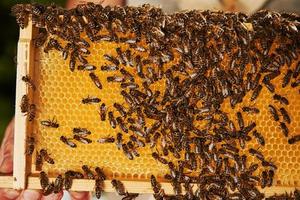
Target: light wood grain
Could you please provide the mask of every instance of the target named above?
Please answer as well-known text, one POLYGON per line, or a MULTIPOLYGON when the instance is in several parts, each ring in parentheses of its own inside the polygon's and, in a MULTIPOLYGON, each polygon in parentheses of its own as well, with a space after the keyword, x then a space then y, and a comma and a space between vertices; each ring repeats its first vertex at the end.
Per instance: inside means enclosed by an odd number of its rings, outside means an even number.
MULTIPOLYGON (((150 182, 140 181, 122 181, 127 191, 131 193, 153 193, 150 182)), ((71 191, 93 191, 94 189, 94 180, 80 179, 75 179, 73 182, 73 187, 72 185, 71 191)), ((294 191, 296 189, 293 187, 288 187, 274 186, 270 188, 260 189, 263 193, 264 192, 267 197, 272 195, 276 193, 277 194, 284 194, 285 192, 289 193, 294 191)), ((11 176, 0 176, 0 188, 12 188, 13 186, 13 177, 11 176)), ((28 187, 26 188, 33 189, 41 189, 40 184, 39 178, 37 177, 29 177, 28 180, 28 187)), ((173 194, 173 190, 171 184, 169 183, 161 183, 162 187, 164 190, 166 194, 173 194)), ((115 191, 110 182, 112 181, 108 180, 104 182, 104 191, 107 192, 115 192, 115 191)), ((50 181, 54 181, 55 179, 50 177, 50 181)), ((194 189, 196 188, 195 186, 194 189)))
POLYGON ((25 29, 20 29, 20 35, 18 44, 17 65, 16 87, 15 114, 15 122, 14 145, 14 158, 13 175, 14 179, 13 184, 13 188, 17 189, 21 189, 25 188, 26 182, 26 160, 25 151, 26 137, 26 133, 31 127, 27 127, 27 121, 26 117, 21 113, 20 108, 21 99, 24 94, 28 94, 30 100, 33 95, 29 92, 25 83, 21 79, 23 75, 30 74, 30 70, 32 72, 34 60, 34 49, 32 46, 32 40, 33 30, 31 20, 28 25, 25 29))
MULTIPOLYGON (((142 194, 148 193, 152 194, 153 192, 152 188, 151 187, 150 181, 147 182, 143 181, 122 181, 127 191, 131 193, 144 193, 142 194)), ((71 191, 93 191, 94 189, 94 185, 95 181, 94 180, 82 179, 75 179, 72 186, 71 191)), ((292 192, 296 189, 293 187, 288 187, 274 186, 270 188, 259 189, 267 195, 265 196, 270 196, 276 193, 277 194, 282 194, 286 192, 292 192)), ((41 189, 40 184, 38 177, 29 177, 28 186, 28 188, 35 189, 41 189)), ((163 182, 165 183, 161 183, 162 187, 164 190, 166 194, 173 194, 173 189, 171 184, 169 183, 163 182)), ((115 192, 115 190, 112 186, 110 180, 108 180, 104 182, 104 191, 107 192, 115 192)), ((194 190, 198 187, 194 186, 194 190)), ((54 181, 53 177, 51 180, 54 181)))
POLYGON ((0 174, 0 188, 13 188, 13 176, 1 176, 0 174))

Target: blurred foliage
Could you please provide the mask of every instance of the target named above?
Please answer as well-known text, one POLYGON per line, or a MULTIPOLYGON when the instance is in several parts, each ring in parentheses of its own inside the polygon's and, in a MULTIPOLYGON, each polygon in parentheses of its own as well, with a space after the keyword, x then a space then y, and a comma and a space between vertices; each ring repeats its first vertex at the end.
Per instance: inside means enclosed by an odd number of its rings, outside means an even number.
POLYGON ((15 102, 15 93, 16 71, 16 64, 17 44, 18 40, 19 28, 15 21, 15 18, 11 15, 10 11, 12 6, 19 3, 31 3, 31 2, 47 4, 54 3, 61 6, 65 5, 66 0, 51 0, 53 1, 45 0, 37 0, 33 1, 19 0, 0 0, 0 22, 1 28, 4 28, 0 32, 0 87, 1 85, 0 94, 0 142, 2 139, 3 135, 6 126, 14 114, 15 102))

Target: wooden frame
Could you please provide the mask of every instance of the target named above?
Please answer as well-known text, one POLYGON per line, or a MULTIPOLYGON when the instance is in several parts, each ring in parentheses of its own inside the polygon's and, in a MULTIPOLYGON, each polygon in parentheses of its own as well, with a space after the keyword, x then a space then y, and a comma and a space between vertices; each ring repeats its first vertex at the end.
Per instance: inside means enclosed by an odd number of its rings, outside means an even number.
MULTIPOLYGON (((32 189, 41 189, 39 179, 37 176, 33 176, 29 174, 31 161, 25 156, 26 132, 30 131, 33 127, 27 127, 26 118, 21 114, 20 107, 20 101, 23 95, 27 93, 30 98, 33 94, 27 91, 25 83, 20 79, 24 74, 28 74, 32 77, 34 77, 34 71, 35 57, 33 43, 34 34, 37 34, 30 21, 28 26, 24 29, 20 29, 20 35, 18 45, 18 57, 17 74, 16 102, 15 112, 14 159, 13 176, 8 176, 0 175, 0 188, 6 188, 23 189, 27 188, 32 189)), ((127 190, 132 193, 153 193, 150 182, 148 181, 123 181, 124 184, 127 190)), ((71 190, 76 191, 94 191, 94 180, 80 179, 75 179, 71 190)), ((277 192, 277 194, 294 191, 295 187, 285 187, 275 186, 270 188, 260 189, 268 196, 272 195, 277 192)), ((165 191, 166 194, 172 194, 173 190, 170 183, 162 183, 162 187, 165 191)), ((113 192, 115 191, 108 179, 104 184, 104 191, 109 192, 113 192)), ((251 24, 246 26, 251 30, 252 28, 251 24)), ((54 181, 54 178, 50 179, 54 181)))

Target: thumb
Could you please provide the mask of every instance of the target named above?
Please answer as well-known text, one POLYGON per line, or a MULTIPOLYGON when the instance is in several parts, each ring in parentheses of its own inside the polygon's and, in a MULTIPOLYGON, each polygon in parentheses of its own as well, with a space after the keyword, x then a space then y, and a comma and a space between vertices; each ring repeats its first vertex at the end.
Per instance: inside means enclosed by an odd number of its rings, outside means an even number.
POLYGON ((10 122, 6 129, 4 137, 0 150, 0 172, 3 173, 12 173, 13 169, 13 153, 14 135, 14 117, 10 122))

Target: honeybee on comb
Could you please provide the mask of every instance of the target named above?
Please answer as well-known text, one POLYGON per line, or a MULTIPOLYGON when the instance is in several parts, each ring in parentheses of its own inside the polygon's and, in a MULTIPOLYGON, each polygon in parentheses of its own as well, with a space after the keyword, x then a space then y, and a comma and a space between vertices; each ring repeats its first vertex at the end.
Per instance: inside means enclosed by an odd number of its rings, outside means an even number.
POLYGON ((59 126, 59 124, 58 124, 56 119, 54 118, 51 120, 44 120, 40 121, 41 125, 46 126, 44 127, 58 128, 59 126))
POLYGON ((26 150, 26 155, 32 155, 34 151, 35 147, 35 138, 33 137, 27 137, 26 144, 27 145, 26 150))
POLYGON ((28 112, 29 108, 29 99, 27 95, 23 95, 21 101, 20 108, 22 113, 24 113, 28 112))
POLYGON ((22 76, 22 81, 23 81, 30 87, 35 91, 36 89, 36 87, 29 75, 25 75, 27 76, 22 76))
POLYGON ((40 152, 40 154, 44 160, 48 163, 53 165, 54 164, 55 164, 54 160, 55 159, 51 158, 46 149, 41 149, 40 152))

